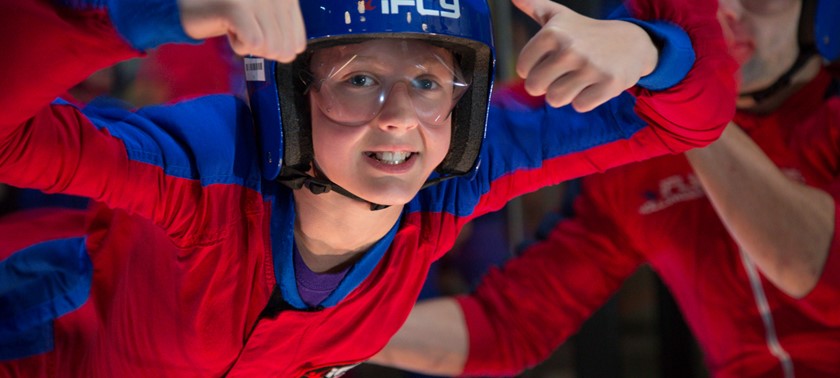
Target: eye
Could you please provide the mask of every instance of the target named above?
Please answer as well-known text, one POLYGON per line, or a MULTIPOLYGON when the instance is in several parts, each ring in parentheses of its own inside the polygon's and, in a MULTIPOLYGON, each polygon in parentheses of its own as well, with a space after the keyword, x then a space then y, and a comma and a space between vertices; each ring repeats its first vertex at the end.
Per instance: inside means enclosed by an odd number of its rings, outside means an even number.
POLYGON ((376 84, 376 80, 372 76, 364 74, 356 74, 349 77, 346 82, 352 86, 357 87, 370 87, 376 84))
POLYGON ((437 81, 431 78, 425 77, 420 77, 422 78, 417 78, 412 81, 412 86, 419 89, 426 91, 438 90, 441 86, 437 81))

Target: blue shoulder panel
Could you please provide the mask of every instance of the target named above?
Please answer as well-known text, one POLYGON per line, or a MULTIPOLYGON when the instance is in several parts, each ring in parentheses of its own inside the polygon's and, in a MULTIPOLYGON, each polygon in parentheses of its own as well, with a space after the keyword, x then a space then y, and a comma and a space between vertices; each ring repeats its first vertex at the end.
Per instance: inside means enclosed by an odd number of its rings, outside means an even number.
POLYGON ((585 113, 578 113, 570 105, 555 109, 547 105, 537 108, 507 100, 504 107, 496 105, 491 106, 485 143, 482 148, 478 173, 474 179, 464 177, 452 179, 422 190, 414 200, 407 205, 407 211, 446 212, 460 217, 470 215, 482 196, 489 192, 491 183, 502 177, 518 170, 538 168, 547 160, 580 152, 609 143, 630 138, 637 132, 646 127, 646 123, 634 113, 635 99, 631 94, 625 92, 595 109, 585 113))
POLYGON ((133 112, 115 106, 98 107, 90 104, 82 111, 97 127, 107 129, 109 133, 124 142, 130 159, 143 162, 161 167, 168 176, 199 180, 204 186, 212 184, 237 184, 256 190, 260 189, 261 178, 256 158, 257 153, 256 136, 250 112, 246 104, 238 98, 228 95, 211 95, 172 105, 147 107, 133 112))
POLYGON ((90 291, 93 271, 92 264, 84 247, 84 238, 71 238, 50 241, 34 245, 18 252, 0 262, 0 360, 19 358, 48 351, 53 348, 53 321, 59 317, 80 307, 88 298, 90 291))
POLYGON ((183 29, 180 18, 180 10, 177 4, 177 0, 53 0, 57 3, 75 10, 106 10, 117 32, 135 49, 141 51, 153 48, 166 43, 197 43, 201 42, 188 36, 183 29))

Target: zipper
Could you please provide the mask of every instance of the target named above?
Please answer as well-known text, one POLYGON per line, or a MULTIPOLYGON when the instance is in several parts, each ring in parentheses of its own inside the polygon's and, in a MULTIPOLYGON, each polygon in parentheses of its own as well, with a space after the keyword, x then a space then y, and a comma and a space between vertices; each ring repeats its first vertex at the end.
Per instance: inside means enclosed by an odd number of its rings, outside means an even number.
POLYGON ((795 378, 793 362, 788 353, 781 345, 778 338, 773 317, 762 284, 758 269, 743 249, 739 249, 741 260, 748 276, 755 301, 765 329, 765 336, 766 344, 771 354, 778 359, 781 365, 785 378, 795 378))

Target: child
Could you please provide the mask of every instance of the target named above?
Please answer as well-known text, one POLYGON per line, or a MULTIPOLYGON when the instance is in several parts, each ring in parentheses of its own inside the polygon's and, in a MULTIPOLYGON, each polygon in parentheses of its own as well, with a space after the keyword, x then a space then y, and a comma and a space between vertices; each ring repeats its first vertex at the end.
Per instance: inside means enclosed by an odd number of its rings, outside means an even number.
POLYGON ((642 75, 649 88, 623 94, 582 115, 570 108, 532 108, 510 101, 489 106, 493 62, 489 9, 483 1, 459 0, 428 9, 426 3, 306 1, 298 4, 237 2, 220 7, 188 0, 179 3, 115 1, 106 8, 86 1, 53 7, 38 1, 3 5, 2 45, 17 58, 4 62, 0 146, 0 181, 18 186, 87 196, 98 201, 84 236, 32 245, 2 262, 3 306, 0 357, 10 360, 0 366, 11 374, 31 376, 219 376, 337 376, 379 351, 407 317, 432 261, 449 249, 462 225, 525 192, 622 163, 708 143, 717 136, 733 110, 722 99, 732 98, 731 65, 716 44, 723 43, 709 2, 686 2, 677 6, 638 4, 633 13, 684 24, 695 45, 673 24, 589 20, 547 0, 520 0, 516 4, 546 26, 520 55, 519 69, 532 93, 545 93, 548 103, 586 110, 636 83, 642 75), (184 33, 199 39, 229 33, 235 50, 287 61, 282 64, 249 57, 246 61, 251 107, 229 96, 211 96, 171 106, 145 108, 136 112, 88 107, 81 110, 52 98, 89 73, 163 42, 190 40, 184 33), (298 29, 300 18, 306 19, 308 49, 296 59, 298 29), (686 97, 708 105, 704 114, 682 114, 686 97), (44 252, 71 264, 39 269, 44 252))
POLYGON ((433 374, 467 376, 513 376, 541 361, 578 330, 585 319, 607 301, 639 266, 649 264, 672 293, 700 347, 710 377, 840 377, 840 248, 837 215, 838 182, 840 101, 837 78, 832 79, 820 63, 840 61, 840 45, 829 37, 840 35, 840 3, 832 0, 808 1, 720 0, 720 19, 732 53, 741 64, 736 117, 719 139, 708 147, 628 165, 582 179, 573 215, 556 223, 541 239, 500 269, 489 272, 472 295, 418 303, 403 328, 377 358, 380 362, 433 374))

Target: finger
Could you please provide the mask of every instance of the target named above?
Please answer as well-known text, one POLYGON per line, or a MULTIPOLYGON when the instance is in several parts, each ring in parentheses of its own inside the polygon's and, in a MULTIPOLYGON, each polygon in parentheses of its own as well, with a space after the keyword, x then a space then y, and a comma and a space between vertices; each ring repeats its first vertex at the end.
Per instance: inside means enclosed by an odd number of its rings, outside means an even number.
POLYGON ((584 71, 573 71, 559 78, 552 83, 547 90, 545 98, 547 103, 555 108, 565 106, 573 102, 582 91, 589 87, 595 82, 594 78, 589 75, 584 71))
POLYGON ((549 53, 532 68, 525 79, 525 88, 532 96, 538 96, 546 93, 549 87, 557 80, 567 74, 581 68, 584 63, 580 56, 567 53, 564 51, 554 51, 549 53))
POLYGON ((267 7, 256 13, 256 18, 258 22, 258 26, 265 36, 263 45, 259 47, 263 57, 285 63, 290 61, 290 55, 293 59, 294 54, 288 51, 287 45, 288 37, 282 33, 282 9, 267 7))
POLYGON ((619 87, 609 82, 600 82, 585 88, 574 98, 571 104, 576 111, 581 112, 587 112, 592 110, 623 92, 624 91, 617 88, 619 87))
POLYGON ((541 26, 545 25, 554 15, 563 11, 565 7, 549 0, 512 0, 512 2, 517 8, 539 24, 541 26))
POLYGON ((293 5, 289 6, 288 9, 286 22, 290 25, 291 30, 291 35, 289 39, 292 51, 296 54, 299 54, 305 51, 307 44, 305 25, 298 1, 293 1, 293 5))
POLYGON ((305 30, 302 15, 297 1, 291 1, 290 5, 274 7, 275 12, 265 19, 266 28, 271 28, 272 37, 270 37, 271 42, 268 48, 271 49, 270 56, 275 60, 286 63, 294 61, 297 55, 305 50, 306 46, 305 30))
POLYGON ((238 54, 243 56, 248 55, 266 56, 260 47, 264 45, 264 36, 257 20, 252 13, 244 12, 234 12, 231 16, 231 30, 229 35, 229 39, 232 49, 238 54))
POLYGON ((532 69, 544 59, 548 58, 551 53, 558 51, 563 51, 569 39, 558 30, 551 28, 544 28, 528 41, 521 51, 516 64, 516 72, 521 78, 526 79, 530 76, 532 69))

